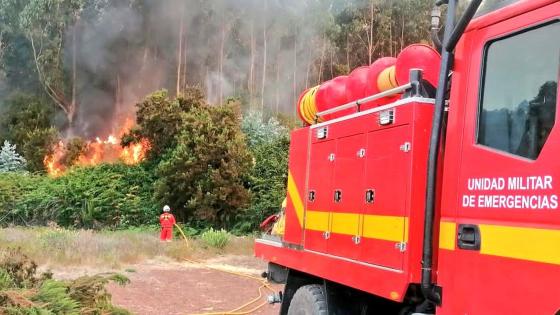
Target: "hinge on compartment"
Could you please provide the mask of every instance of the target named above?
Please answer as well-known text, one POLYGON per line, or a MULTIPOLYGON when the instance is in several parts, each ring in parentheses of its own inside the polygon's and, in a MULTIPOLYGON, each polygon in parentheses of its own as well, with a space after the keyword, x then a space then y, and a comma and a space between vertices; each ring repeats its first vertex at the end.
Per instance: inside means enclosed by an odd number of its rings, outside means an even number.
POLYGON ((317 139, 326 139, 328 135, 328 127, 323 127, 318 129, 317 128, 316 135, 317 139))
POLYGON ((409 152, 411 149, 411 144, 410 142, 406 142, 400 146, 400 150, 404 152, 409 152))
POLYGON ((395 248, 399 250, 401 252, 405 252, 407 247, 407 243, 405 242, 400 242, 395 244, 395 248))

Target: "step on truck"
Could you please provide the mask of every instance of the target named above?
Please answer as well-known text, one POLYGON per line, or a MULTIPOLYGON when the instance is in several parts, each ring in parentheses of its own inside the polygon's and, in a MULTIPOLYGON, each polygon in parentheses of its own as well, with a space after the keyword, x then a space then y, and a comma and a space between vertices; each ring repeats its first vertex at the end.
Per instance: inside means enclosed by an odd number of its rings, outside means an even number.
POLYGON ((282 212, 267 222, 273 224, 255 243, 255 254, 268 262, 268 269, 264 274, 269 280, 285 284, 280 296, 280 314, 510 314, 560 315, 560 200, 560 127, 557 110, 560 55, 560 2, 547 0, 473 0, 467 3, 439 0, 432 11, 432 45, 413 45, 406 48, 395 58, 381 58, 372 64, 304 91, 296 106, 304 125, 291 133, 286 205, 282 212), (445 22, 440 26, 440 12, 446 12, 445 22))

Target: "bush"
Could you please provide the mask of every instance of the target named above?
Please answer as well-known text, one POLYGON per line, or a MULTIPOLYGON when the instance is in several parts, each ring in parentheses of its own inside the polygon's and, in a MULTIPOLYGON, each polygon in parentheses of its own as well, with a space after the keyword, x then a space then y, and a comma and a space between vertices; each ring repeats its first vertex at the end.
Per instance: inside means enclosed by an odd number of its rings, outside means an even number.
POLYGON ((6 140, 0 150, 0 172, 10 172, 23 171, 26 167, 27 161, 16 152, 16 146, 11 144, 6 140))
POLYGON ((46 154, 49 153, 53 145, 58 139, 58 132, 52 125, 54 114, 53 107, 37 97, 24 94, 17 94, 5 101, 5 105, 6 111, 2 115, 0 119, 0 139, 4 140, 8 140, 12 143, 17 145, 19 151, 27 161, 27 169, 32 172, 44 170, 43 159, 46 154))
POLYGON ((57 178, 28 174, 16 174, 12 173, 0 174, 0 215, 6 219, 2 224, 10 223, 44 225, 52 221, 61 226, 81 228, 99 228, 103 227, 118 228, 154 223, 159 213, 159 207, 153 201, 153 175, 140 166, 130 166, 122 164, 103 164, 95 167, 79 167, 71 169, 65 176, 57 178))
POLYGON ((248 186, 252 196, 251 204, 237 217, 233 230, 237 233, 247 233, 256 230, 261 222, 271 214, 278 212, 282 201, 286 195, 289 141, 287 128, 280 125, 276 119, 272 118, 264 120, 262 114, 255 112, 250 112, 243 117, 243 130, 247 133, 246 140, 254 158, 254 164, 249 174, 248 186))
POLYGON ((246 135, 246 139, 249 147, 254 147, 260 144, 271 142, 283 137, 287 134, 287 128, 281 125, 277 119, 273 117, 265 119, 261 111, 251 110, 243 115, 242 128, 243 131, 246 135))
POLYGON ((129 280, 120 274, 88 276, 68 281, 58 281, 51 278, 52 274, 48 273, 37 275, 37 265, 18 249, 5 249, 0 251, 0 309, 3 314, 128 314, 130 313, 111 304, 111 296, 105 287, 110 280, 124 286, 129 280))
POLYGON ((202 233, 200 237, 207 245, 216 248, 220 249, 225 247, 229 241, 230 239, 230 235, 227 231, 223 229, 219 230, 215 230, 211 227, 210 229, 202 233))
POLYGON ((174 209, 178 219, 196 224, 226 226, 230 225, 240 210, 247 206, 250 197, 244 183, 251 166, 252 158, 247 148, 241 126, 239 107, 233 105, 209 106, 199 89, 188 89, 185 94, 175 99, 170 99, 165 91, 153 93, 138 105, 137 120, 138 127, 124 139, 125 144, 136 141, 140 138, 146 138, 154 145, 148 162, 154 165, 157 178, 155 185, 155 198, 162 204, 168 204, 174 209))

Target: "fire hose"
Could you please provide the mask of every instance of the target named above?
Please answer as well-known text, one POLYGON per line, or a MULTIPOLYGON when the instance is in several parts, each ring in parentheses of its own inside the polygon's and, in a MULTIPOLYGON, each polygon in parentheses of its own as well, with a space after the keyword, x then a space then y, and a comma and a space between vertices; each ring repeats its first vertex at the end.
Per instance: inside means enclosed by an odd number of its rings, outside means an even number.
MULTIPOLYGON (((183 258, 186 262, 203 267, 204 268, 249 279, 255 281, 260 285, 258 288, 258 296, 238 307, 229 311, 217 312, 201 313, 189 314, 192 315, 241 315, 250 314, 265 306, 268 302, 266 301, 256 305, 255 304, 262 300, 265 290, 269 290, 270 292, 275 293, 274 289, 268 284, 267 280, 258 277, 243 273, 225 270, 223 269, 210 266, 204 262, 187 258, 183 258)), ((190 246, 188 239, 179 225, 175 224, 181 234, 188 248, 190 246)))

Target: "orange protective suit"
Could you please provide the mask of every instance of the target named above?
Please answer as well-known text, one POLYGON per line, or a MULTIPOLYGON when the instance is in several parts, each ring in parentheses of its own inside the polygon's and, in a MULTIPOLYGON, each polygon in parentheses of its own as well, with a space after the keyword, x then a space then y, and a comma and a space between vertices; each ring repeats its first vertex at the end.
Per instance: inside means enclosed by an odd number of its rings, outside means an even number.
POLYGON ((169 213, 164 213, 160 215, 160 221, 161 229, 160 240, 163 241, 171 241, 173 237, 173 227, 176 222, 175 218, 174 218, 173 214, 169 213))

